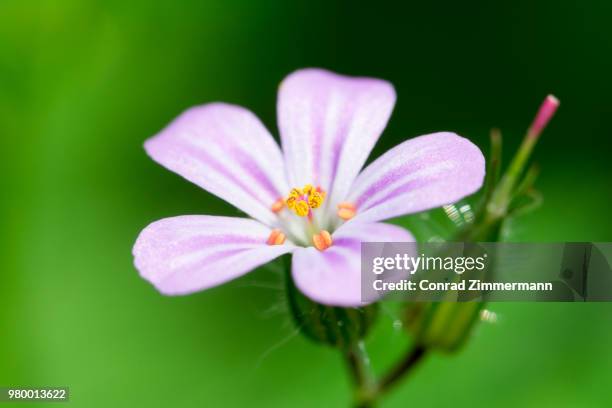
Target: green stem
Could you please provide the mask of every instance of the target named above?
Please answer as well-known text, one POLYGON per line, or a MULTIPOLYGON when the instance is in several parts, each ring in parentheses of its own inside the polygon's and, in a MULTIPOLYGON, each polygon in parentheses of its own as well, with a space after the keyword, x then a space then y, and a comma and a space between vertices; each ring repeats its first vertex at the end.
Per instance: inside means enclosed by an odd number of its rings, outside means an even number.
POLYGON ((356 388, 355 401, 355 408, 373 408, 380 397, 387 392, 402 379, 408 375, 418 364, 426 354, 426 349, 419 346, 412 348, 400 362, 378 383, 371 370, 368 356, 362 340, 352 346, 346 351, 345 355, 348 367, 356 388))
POLYGON ((491 146, 489 156, 489 162, 487 166, 485 184, 483 188, 484 193, 483 202, 485 203, 489 201, 494 190, 499 180, 501 168, 502 150, 502 138, 500 130, 495 128, 491 130, 490 139, 491 146))
POLYGON ((358 408, 369 408, 373 407, 377 396, 377 382, 371 370, 370 362, 363 341, 359 341, 349 347, 345 353, 345 357, 356 388, 355 405, 358 408))
POLYGON ((381 381, 379 387, 381 393, 387 392, 414 369, 426 354, 426 348, 419 346, 417 346, 410 349, 406 355, 381 381))
POLYGON ((536 138, 529 131, 521 143, 521 145, 513 158, 505 174, 494 192, 487 209, 490 215, 496 218, 501 218, 505 216, 511 195, 521 175, 537 141, 537 136, 536 138))

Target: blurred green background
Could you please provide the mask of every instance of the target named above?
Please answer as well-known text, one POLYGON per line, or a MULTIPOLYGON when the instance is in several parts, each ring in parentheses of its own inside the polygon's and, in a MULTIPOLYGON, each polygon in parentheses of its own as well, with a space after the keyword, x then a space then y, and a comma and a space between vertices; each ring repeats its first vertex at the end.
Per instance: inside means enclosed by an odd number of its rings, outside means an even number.
MULTIPOLYGON (((374 156, 408 137, 439 130, 453 130, 471 139, 486 151, 489 128, 497 125, 504 132, 506 155, 516 146, 545 94, 554 92, 563 103, 535 152, 543 172, 537 184, 546 198, 543 208, 512 223, 507 239, 521 241, 612 241, 610 148, 612 108, 612 2, 604 1, 421 2, 391 6, 381 2, 360 5, 355 2, 189 1, 179 2, 54 0, 50 1, 1 0, 0 21, 0 386, 71 386, 71 407, 241 407, 344 407, 349 400, 350 389, 342 361, 334 351, 308 342, 295 333, 284 304, 281 277, 273 268, 264 269, 224 286, 187 297, 161 297, 132 267, 131 249, 138 232, 150 222, 163 217, 192 213, 237 214, 228 205, 154 163, 145 155, 141 144, 186 107, 218 99, 249 107, 276 133, 275 104, 277 85, 286 74, 301 67, 319 66, 343 73, 384 78, 395 84, 399 99, 390 123, 375 151, 374 156)), ((410 380, 385 399, 383 406, 607 407, 612 405, 612 304, 493 304, 500 320, 494 325, 481 325, 466 348, 455 356, 431 355, 410 380)), ((393 330, 391 317, 385 316, 369 342, 375 370, 383 371, 408 342, 401 330, 393 330)))

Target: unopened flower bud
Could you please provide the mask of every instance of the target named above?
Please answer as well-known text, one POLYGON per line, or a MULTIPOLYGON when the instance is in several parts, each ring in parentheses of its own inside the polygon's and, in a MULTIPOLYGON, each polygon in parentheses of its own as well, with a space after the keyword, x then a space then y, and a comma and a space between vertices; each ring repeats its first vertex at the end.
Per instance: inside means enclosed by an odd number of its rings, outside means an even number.
POLYGON ((528 135, 533 138, 537 138, 541 133, 548 123, 556 111, 560 103, 556 97, 552 95, 548 95, 545 99, 541 105, 539 110, 532 124, 529 129, 528 135))

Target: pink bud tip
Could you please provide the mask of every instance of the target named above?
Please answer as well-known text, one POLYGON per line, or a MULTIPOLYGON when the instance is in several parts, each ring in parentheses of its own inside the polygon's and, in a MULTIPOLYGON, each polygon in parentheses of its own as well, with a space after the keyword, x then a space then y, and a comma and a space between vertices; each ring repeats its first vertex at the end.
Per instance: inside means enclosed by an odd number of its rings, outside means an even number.
POLYGON ((556 97, 552 95, 548 95, 541 105, 537 114, 530 128, 529 133, 530 137, 538 137, 543 130, 546 126, 556 111, 560 103, 556 97))

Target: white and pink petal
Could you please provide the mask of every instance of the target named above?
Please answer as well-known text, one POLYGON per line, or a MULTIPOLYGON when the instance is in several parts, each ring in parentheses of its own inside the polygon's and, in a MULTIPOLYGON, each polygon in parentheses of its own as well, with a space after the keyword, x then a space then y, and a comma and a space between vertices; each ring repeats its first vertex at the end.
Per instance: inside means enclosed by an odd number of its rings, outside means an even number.
POLYGON ((388 151, 364 169, 355 181, 347 200, 357 208, 357 214, 350 222, 370 222, 383 220, 407 214, 415 213, 455 202, 477 191, 482 185, 485 173, 485 161, 480 149, 468 140, 451 132, 441 132, 414 138, 402 143, 388 151))
POLYGON ((357 307, 369 302, 362 296, 361 247, 361 242, 415 242, 414 237, 406 230, 397 226, 381 223, 346 223, 333 233, 333 243, 331 247, 323 251, 319 251, 313 247, 297 248, 293 255, 292 264, 292 274, 296 287, 307 296, 315 301, 326 305, 348 307, 357 307))
POLYGON ((380 79, 342 76, 322 69, 302 69, 291 74, 281 83, 278 95, 277 108, 278 122, 289 183, 293 186, 301 186, 308 184, 319 186, 328 192, 327 201, 331 206, 344 197, 386 125, 395 103, 396 96, 393 85, 380 79))
POLYGON ((294 246, 288 243, 283 245, 268 245, 267 240, 271 232, 270 228, 254 220, 243 218, 197 215, 189 215, 163 219, 152 223, 141 232, 134 246, 133 251, 135 265, 142 277, 150 282, 162 293, 168 295, 182 295, 209 288, 239 277, 257 267, 294 250, 294 246))
POLYGON ((282 155, 279 147, 262 123, 254 114, 242 107, 221 103, 212 103, 191 108, 182 114, 158 134, 145 142, 145 150, 157 162, 201 187, 225 200, 254 218, 272 226, 277 221, 271 209, 272 204, 288 191, 282 155))

